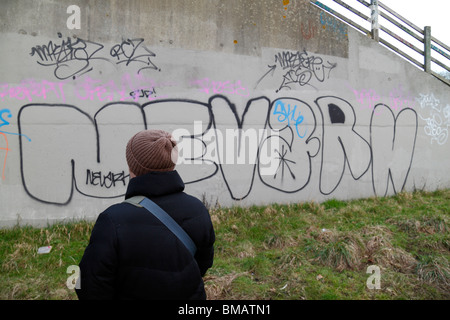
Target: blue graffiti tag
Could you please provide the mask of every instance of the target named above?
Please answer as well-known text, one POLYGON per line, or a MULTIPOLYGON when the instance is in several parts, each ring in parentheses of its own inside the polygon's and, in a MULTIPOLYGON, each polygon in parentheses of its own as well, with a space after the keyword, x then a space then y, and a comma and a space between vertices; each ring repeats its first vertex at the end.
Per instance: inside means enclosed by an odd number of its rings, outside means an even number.
POLYGON ((291 106, 289 103, 286 108, 286 106, 283 101, 279 100, 275 103, 273 114, 273 115, 277 115, 278 113, 278 118, 277 116, 278 121, 283 122, 287 121, 288 126, 290 126, 292 121, 296 129, 297 134, 300 138, 304 138, 305 137, 307 132, 307 128, 305 128, 305 132, 302 136, 299 132, 299 128, 298 126, 303 123, 304 119, 303 115, 301 113, 299 110, 296 116, 297 106, 297 105, 294 106, 292 110, 291 111, 291 106))
MULTIPOLYGON (((10 124, 10 122, 4 118, 3 114, 6 114, 6 117, 11 118, 12 116, 12 115, 9 109, 3 109, 1 110, 0 111, 0 128, 4 126, 6 126, 10 124)), ((10 134, 15 135, 23 136, 27 138, 29 142, 31 139, 25 135, 23 134, 8 132, 1 130, 0 129, 0 133, 10 134)))

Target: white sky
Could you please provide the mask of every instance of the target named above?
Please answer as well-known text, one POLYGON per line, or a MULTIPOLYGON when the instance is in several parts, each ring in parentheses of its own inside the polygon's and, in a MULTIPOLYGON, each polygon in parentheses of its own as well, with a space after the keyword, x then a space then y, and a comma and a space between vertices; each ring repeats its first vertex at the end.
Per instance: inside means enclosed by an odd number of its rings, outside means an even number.
POLYGON ((449 17, 450 9, 450 0, 379 0, 383 3, 419 27, 423 28, 425 26, 431 26, 432 36, 436 37, 439 40, 450 46, 450 21, 449 17))
MULTIPOLYGON (((450 46, 450 21, 449 17, 450 9, 450 0, 378 0, 418 27, 423 29, 426 26, 431 26, 431 35, 448 46, 450 46)), ((319 0, 320 2, 358 23, 370 31, 370 23, 361 19, 332 0, 319 0)), ((379 23, 414 45, 423 51, 423 44, 417 41, 383 19, 380 19, 379 23)), ((417 60, 423 62, 423 57, 412 51, 410 52, 408 48, 399 46, 401 44, 388 35, 380 32, 380 36, 409 54, 417 60)), ((361 4, 356 0, 342 0, 347 4, 355 8, 366 15, 370 16, 370 10, 361 4)), ((432 56, 444 62, 446 65, 450 65, 450 60, 444 58, 432 50, 432 56)), ((438 72, 442 70, 441 68, 432 64, 432 69, 438 72)), ((370 0, 365 1, 370 3, 370 0)))

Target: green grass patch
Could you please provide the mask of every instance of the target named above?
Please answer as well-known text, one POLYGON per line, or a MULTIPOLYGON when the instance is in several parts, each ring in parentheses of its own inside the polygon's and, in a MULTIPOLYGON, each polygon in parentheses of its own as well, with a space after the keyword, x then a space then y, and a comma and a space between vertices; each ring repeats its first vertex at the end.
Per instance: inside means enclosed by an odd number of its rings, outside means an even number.
MULTIPOLYGON (((209 299, 271 299, 300 300, 381 299, 385 300, 402 299, 450 299, 450 237, 449 232, 450 190, 440 190, 435 192, 403 192, 391 197, 373 198, 345 201, 332 199, 320 204, 313 202, 262 206, 222 208, 216 205, 210 211, 216 234, 215 257, 214 264, 205 277, 205 285, 209 299), (367 272, 368 266, 377 266, 380 271, 380 289, 367 288, 367 280, 372 274, 367 272)), ((68 266, 78 264, 88 242, 93 222, 80 221, 66 224, 56 224, 45 228, 17 227, 0 230, 0 299, 57 299, 68 300, 77 298, 75 292, 66 286, 68 266), (52 250, 47 254, 37 254, 38 247, 52 245, 52 250)))

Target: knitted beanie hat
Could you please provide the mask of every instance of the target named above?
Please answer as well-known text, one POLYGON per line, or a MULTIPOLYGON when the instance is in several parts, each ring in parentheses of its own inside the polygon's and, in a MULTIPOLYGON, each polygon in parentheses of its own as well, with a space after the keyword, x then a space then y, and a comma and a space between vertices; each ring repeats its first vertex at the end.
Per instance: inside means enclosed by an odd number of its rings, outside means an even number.
POLYGON ((172 139, 171 133, 161 130, 144 130, 134 135, 129 141, 126 147, 126 157, 129 168, 131 172, 138 176, 145 174, 151 171, 171 171, 175 168, 177 152, 176 141, 172 139))

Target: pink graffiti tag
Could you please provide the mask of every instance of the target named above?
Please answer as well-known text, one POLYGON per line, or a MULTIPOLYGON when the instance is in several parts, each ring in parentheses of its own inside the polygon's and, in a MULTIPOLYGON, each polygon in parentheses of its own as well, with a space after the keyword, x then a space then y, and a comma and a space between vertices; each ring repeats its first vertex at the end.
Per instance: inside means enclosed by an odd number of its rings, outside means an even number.
POLYGON ((240 80, 234 82, 228 81, 214 81, 207 78, 203 78, 203 79, 191 81, 191 85, 195 85, 199 87, 199 90, 207 94, 225 94, 236 95, 246 97, 250 96, 247 88, 243 87, 240 80))
POLYGON ((2 101, 6 98, 10 98, 20 100, 27 100, 31 102, 34 99, 39 98, 46 99, 49 95, 53 95, 65 102, 65 97, 63 88, 64 82, 54 82, 43 80, 40 83, 32 79, 26 79, 21 81, 18 85, 5 84, 5 83, 0 84, 0 97, 2 101))

